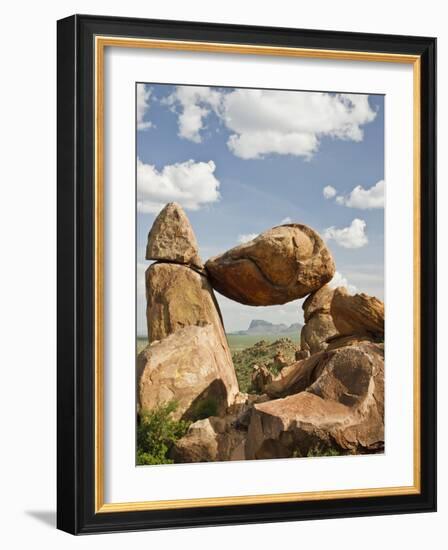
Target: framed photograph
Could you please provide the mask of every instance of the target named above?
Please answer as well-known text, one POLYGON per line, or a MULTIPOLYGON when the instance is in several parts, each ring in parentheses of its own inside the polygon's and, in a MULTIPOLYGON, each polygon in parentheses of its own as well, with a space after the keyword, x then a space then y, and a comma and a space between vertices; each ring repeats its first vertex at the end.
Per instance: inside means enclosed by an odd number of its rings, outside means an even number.
POLYGON ((74 534, 435 511, 436 505, 436 289, 435 38, 74 15, 58 23, 58 528, 74 534))

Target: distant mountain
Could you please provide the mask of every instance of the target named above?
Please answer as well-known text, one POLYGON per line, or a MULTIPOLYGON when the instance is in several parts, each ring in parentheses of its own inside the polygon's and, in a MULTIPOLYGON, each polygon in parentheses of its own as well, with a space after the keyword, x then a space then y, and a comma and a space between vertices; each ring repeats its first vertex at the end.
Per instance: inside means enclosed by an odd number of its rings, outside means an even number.
POLYGON ((247 330, 238 331, 231 334, 238 335, 268 335, 272 334, 277 335, 282 335, 287 334, 296 333, 300 331, 303 325, 299 323, 294 323, 289 326, 283 323, 277 324, 271 323, 267 321, 263 320, 255 319, 257 320, 252 320, 247 330))

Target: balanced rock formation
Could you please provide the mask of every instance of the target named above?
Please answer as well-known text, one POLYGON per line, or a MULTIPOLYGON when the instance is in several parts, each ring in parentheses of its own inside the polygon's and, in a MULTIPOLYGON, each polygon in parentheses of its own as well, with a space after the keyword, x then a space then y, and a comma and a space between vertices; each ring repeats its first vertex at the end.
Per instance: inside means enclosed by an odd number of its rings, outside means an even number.
POLYGON ((287 303, 317 290, 332 279, 335 271, 335 266, 330 252, 318 234, 306 225, 289 224, 270 229, 249 242, 236 247, 219 256, 209 259, 205 266, 212 285, 217 291, 229 298, 248 305, 263 306, 287 303))
POLYGON ((220 334, 211 323, 200 326, 190 325, 180 329, 161 340, 152 342, 139 354, 137 362, 138 404, 140 410, 151 410, 165 403, 173 400, 177 402, 177 409, 173 414, 173 418, 195 419, 208 410, 217 415, 223 414, 232 403, 238 392, 238 386, 235 373, 227 347, 220 338, 220 334))
POLYGON ((375 297, 369 296, 363 293, 351 296, 345 288, 341 287, 335 290, 331 304, 331 314, 333 321, 338 333, 343 336, 354 335, 368 335, 374 338, 384 338, 384 303, 375 297))
POLYGON ((338 333, 333 322, 330 312, 334 291, 328 285, 324 285, 323 287, 308 296, 302 306, 304 313, 305 324, 301 331, 300 340, 301 338, 301 350, 308 351, 312 354, 327 348, 327 340, 338 333))
POLYGON ((183 209, 178 204, 173 202, 166 205, 159 214, 154 222, 151 230, 148 235, 146 254, 146 260, 160 260, 190 265, 201 269, 203 265, 200 258, 196 238, 190 223, 183 209))
POLYGON ((246 447, 246 458, 251 459, 259 459, 298 456, 306 456, 313 448, 322 453, 329 449, 339 449, 341 453, 363 453, 376 452, 384 447, 384 359, 382 346, 372 343, 362 343, 357 346, 352 346, 329 352, 322 352, 303 362, 298 367, 307 378, 303 383, 312 382, 303 392, 298 384, 290 388, 293 393, 287 397, 254 405, 247 436, 246 447), (310 361, 314 362, 312 369, 309 363, 310 361))

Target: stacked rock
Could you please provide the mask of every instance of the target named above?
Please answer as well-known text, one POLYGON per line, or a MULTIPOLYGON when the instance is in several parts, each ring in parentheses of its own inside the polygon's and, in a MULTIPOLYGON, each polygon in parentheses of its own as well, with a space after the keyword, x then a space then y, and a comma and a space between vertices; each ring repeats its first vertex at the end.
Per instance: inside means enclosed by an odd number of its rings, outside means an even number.
POLYGON ((342 453, 378 452, 384 447, 384 304, 376 298, 361 293, 351 297, 344 288, 332 289, 327 285, 336 271, 331 253, 321 238, 313 229, 301 224, 288 224, 272 228, 250 241, 202 263, 194 233, 187 217, 179 205, 171 202, 160 212, 148 236, 146 259, 155 261, 146 271, 147 321, 149 345, 138 356, 138 402, 140 409, 150 410, 174 398, 178 404, 174 418, 195 419, 195 413, 203 402, 214 401, 213 414, 192 423, 186 435, 177 442, 171 452, 175 462, 257 459, 299 456, 336 449, 342 453), (301 333, 301 349, 296 352, 296 361, 288 365, 280 355, 274 359, 276 367, 285 365, 276 377, 264 366, 254 368, 252 383, 258 394, 251 395, 239 393, 238 384, 219 309, 213 289, 230 299, 246 305, 263 306, 282 304, 306 297, 303 306, 305 324, 301 333))
POLYGON ((212 400, 217 411, 222 415, 238 393, 238 385, 219 310, 213 291, 207 279, 200 271, 202 266, 195 237, 189 221, 181 207, 175 203, 170 203, 160 212, 149 234, 146 259, 158 261, 148 267, 146 274, 147 320, 149 345, 139 354, 137 365, 139 408, 148 410, 174 399, 178 405, 173 417, 189 418, 201 406, 201 402, 212 400))

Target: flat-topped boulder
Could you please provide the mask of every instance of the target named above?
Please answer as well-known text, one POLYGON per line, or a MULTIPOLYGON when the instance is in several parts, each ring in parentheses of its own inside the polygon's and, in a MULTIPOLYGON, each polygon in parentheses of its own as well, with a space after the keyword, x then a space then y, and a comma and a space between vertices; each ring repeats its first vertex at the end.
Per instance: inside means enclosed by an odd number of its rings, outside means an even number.
POLYGON ((304 296, 319 289, 333 278, 335 270, 334 262, 329 250, 319 235, 308 226, 299 224, 287 224, 270 229, 247 243, 238 246, 218 256, 209 259, 206 263, 206 269, 213 287, 224 296, 246 305, 264 306, 286 303, 304 296))
POLYGON ((173 202, 166 205, 159 214, 155 220, 148 236, 146 251, 146 260, 158 260, 190 265, 201 269, 203 265, 199 255, 198 244, 189 220, 181 206, 173 202))

